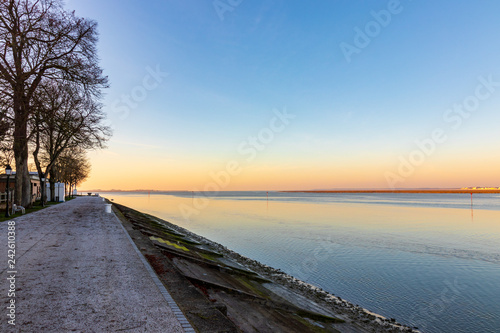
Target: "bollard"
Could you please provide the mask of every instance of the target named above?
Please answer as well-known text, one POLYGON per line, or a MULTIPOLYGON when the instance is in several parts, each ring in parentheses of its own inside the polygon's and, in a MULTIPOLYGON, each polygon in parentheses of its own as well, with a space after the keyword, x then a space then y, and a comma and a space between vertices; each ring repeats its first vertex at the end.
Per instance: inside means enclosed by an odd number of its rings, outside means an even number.
POLYGON ((105 212, 107 213, 111 213, 111 206, 113 205, 109 204, 105 204, 105 212))

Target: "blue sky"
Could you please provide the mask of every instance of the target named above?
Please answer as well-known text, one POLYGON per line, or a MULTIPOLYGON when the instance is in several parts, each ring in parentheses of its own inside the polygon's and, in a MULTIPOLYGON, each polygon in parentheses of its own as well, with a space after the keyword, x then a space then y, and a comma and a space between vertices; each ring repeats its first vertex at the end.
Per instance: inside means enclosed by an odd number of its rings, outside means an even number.
POLYGON ((142 188, 180 189, 201 188, 209 179, 208 173, 219 170, 228 160, 241 161, 245 171, 233 179, 228 189, 276 189, 362 187, 387 187, 387 171, 402 177, 395 187, 441 187, 470 186, 480 182, 500 186, 500 177, 495 175, 498 167, 500 87, 496 87, 455 130, 443 118, 446 110, 474 94, 481 76, 500 83, 500 44, 498 40, 500 3, 495 1, 255 1, 245 0, 195 1, 185 0, 136 2, 136 1, 66 1, 66 9, 76 10, 77 15, 94 19, 99 23, 101 64, 110 79, 111 88, 106 91, 105 108, 115 133, 107 151, 92 154, 93 172, 84 188, 138 188, 137 184, 123 185, 122 178, 137 171, 136 165, 155 165, 153 172, 163 172, 161 180, 145 177, 142 188), (277 133, 252 162, 244 164, 237 147, 267 126, 274 115, 273 109, 286 110, 295 117, 283 132, 277 133), (407 176, 399 174, 400 158, 407 158, 416 149, 415 142, 429 137, 435 128, 443 128, 448 138, 407 176), (124 112, 123 96, 140 92, 147 73, 158 68, 167 75, 150 90, 124 112), (347 59, 341 45, 356 45, 356 34, 361 29, 370 41, 347 59), (232 10, 217 13, 215 4, 232 10), (376 20, 375 16, 384 17, 383 25, 376 20))

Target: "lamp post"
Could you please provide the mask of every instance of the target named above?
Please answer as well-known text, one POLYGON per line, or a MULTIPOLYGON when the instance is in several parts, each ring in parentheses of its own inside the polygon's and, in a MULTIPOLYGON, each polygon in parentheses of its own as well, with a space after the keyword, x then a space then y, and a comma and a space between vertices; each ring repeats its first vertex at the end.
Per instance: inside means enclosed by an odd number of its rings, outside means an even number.
POLYGON ((7 165, 5 169, 5 172, 7 176, 6 189, 6 206, 5 217, 9 217, 10 216, 9 211, 9 179, 12 172, 12 169, 10 165, 7 165))

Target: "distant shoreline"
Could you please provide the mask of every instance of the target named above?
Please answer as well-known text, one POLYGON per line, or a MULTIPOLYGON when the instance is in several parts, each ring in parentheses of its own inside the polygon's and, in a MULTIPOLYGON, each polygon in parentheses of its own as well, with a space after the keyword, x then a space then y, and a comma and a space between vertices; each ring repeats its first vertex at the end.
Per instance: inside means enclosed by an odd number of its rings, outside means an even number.
POLYGON ((298 191, 281 191, 287 193, 424 193, 443 194, 448 193, 467 194, 486 193, 500 193, 500 189, 443 189, 399 189, 397 190, 314 190, 306 191, 302 190, 298 191))
MULTIPOLYGON (((268 191, 270 192, 291 193, 424 193, 440 194, 453 193, 462 194, 479 193, 477 194, 483 193, 488 194, 495 193, 500 193, 500 189, 393 189, 395 190, 387 189, 340 189, 338 190, 281 190, 268 191)), ((93 190, 77 191, 83 195, 90 193, 113 193, 111 192, 120 193, 164 193, 187 192, 192 192, 194 191, 183 190, 102 190, 93 190)), ((264 190, 248 191, 242 190, 244 191, 218 191, 218 193, 231 192, 269 192, 264 190)), ((197 193, 205 193, 202 191, 195 191, 197 193)))

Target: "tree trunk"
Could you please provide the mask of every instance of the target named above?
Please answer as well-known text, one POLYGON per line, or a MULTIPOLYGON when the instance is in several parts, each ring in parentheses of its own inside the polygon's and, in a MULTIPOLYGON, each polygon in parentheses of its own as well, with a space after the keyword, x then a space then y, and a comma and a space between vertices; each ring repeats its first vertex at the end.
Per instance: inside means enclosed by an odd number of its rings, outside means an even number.
POLYGON ((49 182, 50 184, 50 201, 55 201, 55 180, 53 178, 53 173, 51 170, 49 174, 50 176, 49 182))
POLYGON ((46 183, 44 179, 42 182, 43 177, 41 180, 40 178, 41 190, 41 203, 42 207, 44 207, 46 202, 46 183))
MULTIPOLYGON (((22 132, 23 132, 22 126, 16 117, 14 136, 14 142, 13 147, 16 167, 15 182, 15 196, 14 200, 17 205, 21 205, 22 201, 23 182, 24 180, 23 175, 27 170, 27 155, 24 161, 23 158, 23 153, 22 144, 18 138, 23 136, 22 132)), ((24 131, 24 135, 26 135, 26 131, 24 131)))
POLYGON ((45 193, 46 190, 45 185, 45 180, 47 172, 50 170, 50 165, 46 167, 46 171, 44 173, 41 165, 38 155, 40 148, 40 138, 39 117, 37 113, 36 122, 36 147, 34 151, 33 152, 33 156, 37 170, 38 175, 39 177, 41 188, 41 207, 45 207, 46 198, 45 193))
POLYGON ((13 101, 14 107, 14 143, 13 147, 16 167, 15 203, 24 207, 27 208, 31 206, 31 184, 28 167, 28 137, 27 132, 28 114, 22 92, 24 87, 21 85, 15 88, 13 101))
POLYGON ((25 166, 26 171, 24 174, 22 201, 22 206, 26 208, 28 208, 32 206, 32 194, 31 181, 27 164, 27 158, 26 160, 26 168, 25 166))
POLYGON ((16 182, 15 187, 15 203, 24 207, 27 208, 31 206, 31 182, 28 169, 28 153, 27 140, 21 135, 16 135, 18 133, 23 131, 18 131, 17 126, 16 126, 15 137, 17 139, 14 145, 14 153, 16 165, 16 173, 15 178, 16 182))

